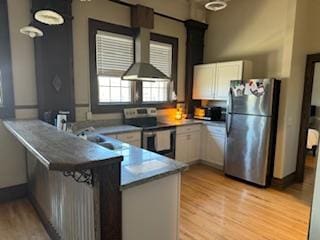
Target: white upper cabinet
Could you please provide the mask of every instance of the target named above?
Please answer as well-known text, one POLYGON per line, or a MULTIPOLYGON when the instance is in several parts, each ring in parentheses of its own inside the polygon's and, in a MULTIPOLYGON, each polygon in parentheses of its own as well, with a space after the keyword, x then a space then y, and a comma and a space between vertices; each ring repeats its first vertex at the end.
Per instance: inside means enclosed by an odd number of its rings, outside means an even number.
POLYGON ((212 99, 213 95, 214 87, 214 83, 212 80, 216 74, 216 64, 202 64, 204 65, 199 65, 195 66, 194 71, 193 95, 193 99, 212 99))
POLYGON ((230 83, 231 80, 240 80, 244 79, 251 78, 252 67, 251 62, 245 61, 231 61, 233 62, 228 62, 209 64, 198 65, 194 67, 194 78, 193 99, 219 100, 227 100, 230 83))

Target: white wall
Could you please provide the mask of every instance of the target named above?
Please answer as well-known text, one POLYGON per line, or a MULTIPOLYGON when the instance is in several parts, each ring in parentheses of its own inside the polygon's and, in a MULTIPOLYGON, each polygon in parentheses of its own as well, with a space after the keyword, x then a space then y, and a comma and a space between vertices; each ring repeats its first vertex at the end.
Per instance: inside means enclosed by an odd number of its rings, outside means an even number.
MULTIPOLYGON (((15 106, 30 106, 30 108, 24 109, 16 109, 16 116, 18 119, 31 118, 37 117, 37 111, 36 107, 37 103, 37 97, 35 81, 34 52, 32 39, 24 35, 20 34, 19 29, 23 26, 30 24, 30 2, 26 0, 25 1, 17 0, 9 0, 8 3, 9 19, 9 23, 11 43, 12 65, 15 106)), ((4 127, 0 120, 0 188, 21 184, 26 182, 25 152, 23 147, 15 139, 4 127)))

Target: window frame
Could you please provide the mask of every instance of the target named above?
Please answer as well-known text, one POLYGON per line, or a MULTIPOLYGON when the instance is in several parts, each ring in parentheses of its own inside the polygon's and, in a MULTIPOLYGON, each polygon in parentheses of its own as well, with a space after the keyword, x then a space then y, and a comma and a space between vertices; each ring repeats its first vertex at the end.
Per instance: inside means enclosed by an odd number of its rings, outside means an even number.
MULTIPOLYGON (((134 99, 135 94, 139 94, 139 99, 131 103, 124 104, 120 103, 100 104, 99 101, 99 90, 96 61, 96 34, 99 30, 113 33, 117 34, 121 34, 133 37, 134 41, 134 60, 136 57, 135 40, 137 33, 137 29, 132 28, 120 25, 109 23, 89 18, 89 53, 90 75, 90 88, 91 110, 94 113, 109 113, 122 112, 123 109, 133 107, 155 107, 159 109, 172 108, 176 106, 177 101, 155 102, 143 102, 142 82, 132 82, 132 95, 134 99)), ((175 92, 177 93, 178 49, 178 38, 168 36, 156 33, 150 32, 150 40, 153 41, 169 44, 171 44, 173 49, 172 58, 172 74, 171 81, 173 81, 174 87, 175 92)))
POLYGON ((3 56, 0 60, 0 68, 2 76, 2 86, 3 100, 3 104, 0 108, 0 119, 15 118, 14 99, 13 83, 12 66, 10 38, 9 25, 7 0, 2 0, 4 1, 0 1, 0 29, 2 29, 2 33, 0 35, 0 51, 2 56, 3 56))
MULTIPOLYGON (((177 95, 177 81, 178 61, 178 38, 172 37, 165 35, 157 33, 151 32, 150 35, 150 41, 152 41, 171 45, 172 47, 172 56, 171 77, 171 81, 173 82, 174 88, 175 89, 173 89, 177 95)), ((154 106, 159 108, 164 107, 162 108, 170 107, 174 107, 176 103, 176 100, 172 101, 171 101, 170 97, 171 93, 169 88, 168 91, 168 95, 169 101, 165 101, 159 102, 161 101, 153 102, 143 101, 143 93, 142 82, 141 84, 141 93, 140 91, 141 97, 141 103, 144 105, 149 105, 154 106)))
MULTIPOLYGON (((128 27, 123 26, 105 22, 89 18, 89 47, 90 81, 90 88, 91 110, 94 113, 101 113, 118 112, 126 107, 134 105, 134 103, 107 103, 103 104, 99 103, 99 88, 97 71, 96 58, 96 35, 98 31, 102 31, 129 36, 133 38, 133 44, 135 45, 135 33, 133 29, 128 27)), ((133 83, 131 88, 135 88, 135 84, 133 83)), ((134 60, 135 58, 135 46, 134 48, 134 60)))

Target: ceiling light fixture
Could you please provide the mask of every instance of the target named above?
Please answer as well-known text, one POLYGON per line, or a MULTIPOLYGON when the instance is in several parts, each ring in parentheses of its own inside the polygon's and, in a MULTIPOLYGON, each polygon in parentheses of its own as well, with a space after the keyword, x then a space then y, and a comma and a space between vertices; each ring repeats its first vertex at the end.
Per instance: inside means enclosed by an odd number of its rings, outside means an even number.
POLYGON ((50 8, 46 8, 46 9, 37 10, 34 16, 35 19, 40 22, 49 25, 60 25, 64 23, 64 19, 62 15, 55 11, 50 8))
POLYGON ((205 4, 205 8, 211 11, 218 11, 226 8, 227 6, 227 1, 229 0, 215 0, 211 1, 205 4))
POLYGON ((20 29, 20 33, 27 35, 32 38, 41 37, 43 36, 43 32, 38 28, 33 26, 30 24, 30 25, 23 27, 20 29))

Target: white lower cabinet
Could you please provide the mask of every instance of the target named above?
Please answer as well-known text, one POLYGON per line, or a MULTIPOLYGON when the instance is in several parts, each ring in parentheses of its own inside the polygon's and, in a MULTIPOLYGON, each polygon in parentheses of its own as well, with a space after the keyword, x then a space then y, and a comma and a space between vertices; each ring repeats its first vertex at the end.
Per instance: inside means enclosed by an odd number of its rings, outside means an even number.
POLYGON ((138 132, 133 132, 117 134, 108 135, 106 136, 111 137, 119 140, 123 142, 140 148, 141 146, 141 133, 140 131, 138 132))
POLYGON ((202 140, 203 144, 202 153, 202 160, 214 165, 215 166, 220 167, 222 168, 224 164, 224 152, 226 133, 225 135, 225 130, 223 127, 209 126, 204 126, 203 129, 203 136, 202 140))
POLYGON ((187 163, 201 159, 200 158, 200 142, 201 140, 200 125, 196 126, 198 127, 178 127, 177 131, 176 142, 176 160, 181 161, 187 163))

